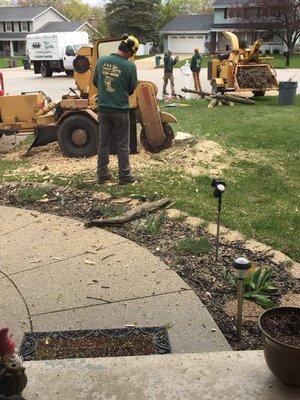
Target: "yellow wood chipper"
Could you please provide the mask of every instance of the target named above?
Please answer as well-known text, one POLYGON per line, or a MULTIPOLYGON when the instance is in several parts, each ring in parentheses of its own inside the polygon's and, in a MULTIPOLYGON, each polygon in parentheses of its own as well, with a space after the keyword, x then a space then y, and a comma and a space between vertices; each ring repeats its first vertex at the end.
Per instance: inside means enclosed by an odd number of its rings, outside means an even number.
MULTIPOLYGON (((42 92, 21 93, 20 95, 6 95, 0 97, 0 137, 4 134, 9 135, 24 132, 34 132, 35 138, 31 147, 40 146, 57 140, 63 155, 70 157, 88 157, 97 154, 99 142, 98 119, 97 89, 93 84, 93 76, 96 64, 100 57, 116 51, 121 39, 108 38, 95 41, 92 46, 81 47, 74 61, 74 77, 76 84, 76 89, 70 88, 70 92, 62 97, 61 101, 55 103, 42 92)), ((157 91, 156 86, 150 82, 139 82, 134 93, 130 98, 131 136, 130 145, 131 153, 137 153, 137 123, 141 124, 141 144, 147 151, 157 152, 172 146, 174 139, 174 133, 169 123, 177 122, 176 118, 171 114, 163 112, 159 109, 156 97, 157 91)), ((116 144, 112 143, 110 153, 114 154, 116 150, 116 144)))
POLYGON ((259 52, 262 42, 258 40, 248 49, 240 49, 238 37, 233 32, 224 32, 224 35, 231 41, 231 52, 224 54, 220 54, 217 58, 213 58, 208 64, 208 79, 211 83, 213 93, 221 92, 222 93, 231 91, 238 92, 252 91, 255 96, 263 96, 266 91, 274 90, 278 90, 278 82, 276 78, 276 74, 273 68, 267 61, 267 57, 260 57, 259 52))

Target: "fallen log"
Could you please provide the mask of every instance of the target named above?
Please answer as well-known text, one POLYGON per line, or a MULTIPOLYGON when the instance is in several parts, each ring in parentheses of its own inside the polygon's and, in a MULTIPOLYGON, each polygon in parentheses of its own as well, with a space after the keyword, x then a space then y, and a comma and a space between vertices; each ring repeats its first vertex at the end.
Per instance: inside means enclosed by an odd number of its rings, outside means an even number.
POLYGON ((150 203, 145 203, 130 210, 119 216, 109 218, 99 219, 94 219, 86 222, 85 225, 86 229, 94 226, 99 227, 117 226, 121 226, 126 223, 137 219, 148 213, 150 213, 168 205, 171 201, 167 197, 150 203))
POLYGON ((197 94, 202 98, 206 99, 206 97, 210 97, 212 99, 216 99, 222 101, 222 100, 232 102, 245 104, 250 105, 252 105, 257 104, 252 100, 246 97, 237 96, 235 95, 226 93, 226 94, 203 92, 205 91, 197 91, 189 89, 183 88, 181 90, 186 93, 192 93, 197 94))

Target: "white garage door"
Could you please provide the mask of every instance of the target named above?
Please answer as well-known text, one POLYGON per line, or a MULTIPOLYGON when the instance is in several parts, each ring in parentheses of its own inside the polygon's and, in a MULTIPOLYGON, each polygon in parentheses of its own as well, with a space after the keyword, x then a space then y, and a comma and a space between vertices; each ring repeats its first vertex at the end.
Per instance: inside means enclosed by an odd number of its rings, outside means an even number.
POLYGON ((204 45, 205 41, 205 36, 203 35, 197 35, 193 36, 185 35, 171 35, 170 38, 170 50, 174 53, 182 54, 189 53, 193 53, 193 52, 195 48, 199 48, 200 53, 204 53, 205 49, 204 45))

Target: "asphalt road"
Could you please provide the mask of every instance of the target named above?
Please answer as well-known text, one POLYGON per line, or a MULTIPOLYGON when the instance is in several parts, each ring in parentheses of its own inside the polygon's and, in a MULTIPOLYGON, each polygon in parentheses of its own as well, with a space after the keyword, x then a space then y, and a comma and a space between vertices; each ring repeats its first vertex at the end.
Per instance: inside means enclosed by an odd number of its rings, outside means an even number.
MULTIPOLYGON (((13 94, 17 94, 23 91, 30 91, 41 90, 54 100, 58 101, 62 95, 69 92, 69 87, 75 87, 75 83, 73 77, 68 77, 63 73, 55 74, 50 78, 43 78, 39 75, 34 75, 33 70, 26 71, 21 68, 15 68, 13 69, 6 69, 2 71, 4 76, 4 81, 6 93, 13 94)), ((148 65, 138 64, 138 78, 141 80, 146 80, 154 82, 158 87, 158 97, 161 97, 163 80, 163 69, 149 69, 148 65)), ((298 81, 298 88, 297 92, 300 93, 300 69, 283 69, 281 70, 277 70, 278 78, 280 80, 287 80, 291 78, 298 81)), ((180 70, 178 69, 174 69, 175 84, 177 93, 181 93, 181 88, 188 87, 180 70)), ((203 89, 206 90, 210 90, 210 85, 206 78, 207 73, 207 69, 203 68, 200 75, 203 89)), ((192 82, 190 81, 189 87, 192 88, 192 82)))

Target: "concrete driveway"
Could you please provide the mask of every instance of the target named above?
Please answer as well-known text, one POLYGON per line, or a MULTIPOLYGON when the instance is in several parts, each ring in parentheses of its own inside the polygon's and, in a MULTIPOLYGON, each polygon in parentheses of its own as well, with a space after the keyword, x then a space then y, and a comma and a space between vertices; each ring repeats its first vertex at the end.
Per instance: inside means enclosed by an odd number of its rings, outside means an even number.
MULTIPOLYGON (((12 69, 7 69, 3 70, 6 93, 15 94, 25 91, 31 91, 40 90, 45 92, 48 96, 57 101, 60 100, 62 95, 69 92, 69 87, 75 87, 74 79, 72 77, 68 77, 63 73, 59 74, 55 74, 50 78, 43 78, 39 75, 34 75, 33 71, 24 70, 21 68, 16 68, 12 69)), ((138 72, 138 78, 141 80, 146 80, 154 82, 158 87, 158 97, 162 98, 163 73, 163 69, 150 68, 150 65, 154 65, 153 60, 143 59, 137 62, 138 72)), ((282 69, 277 71, 277 75, 279 80, 285 81, 291 78, 298 81, 298 87, 297 92, 300 93, 300 69, 282 69)), ((179 69, 174 69, 175 84, 177 93, 181 93, 181 88, 186 86, 192 88, 192 79, 189 85, 185 85, 184 77, 179 69)), ((207 79, 207 69, 203 68, 200 75, 203 89, 210 91, 210 85, 207 79)))

